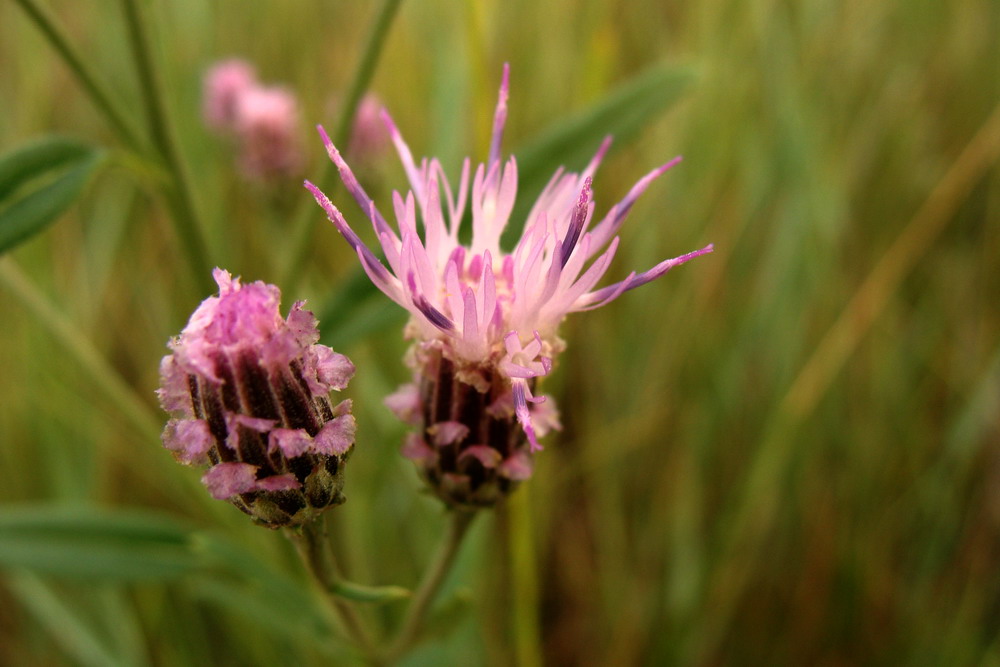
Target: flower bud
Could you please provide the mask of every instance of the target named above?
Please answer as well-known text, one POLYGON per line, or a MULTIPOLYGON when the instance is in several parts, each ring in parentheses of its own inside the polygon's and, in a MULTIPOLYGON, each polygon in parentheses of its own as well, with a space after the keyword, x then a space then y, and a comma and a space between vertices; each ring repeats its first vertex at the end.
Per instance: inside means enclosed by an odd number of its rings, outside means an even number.
POLYGON ((315 317, 297 301, 285 320, 279 315, 280 293, 277 287, 259 281, 243 286, 227 272, 217 268, 213 275, 219 287, 219 296, 206 299, 197 309, 180 335, 169 343, 172 353, 163 358, 160 368, 161 388, 157 391, 162 407, 173 415, 163 432, 163 444, 182 464, 211 465, 201 480, 214 498, 227 500, 261 524, 272 528, 306 523, 327 507, 343 503, 343 467, 353 448, 355 428, 350 399, 333 406, 328 397, 330 390, 344 390, 355 370, 349 358, 317 343, 319 336, 315 317))
POLYGON ((203 114, 206 125, 216 131, 226 133, 232 132, 235 126, 238 102, 245 92, 257 86, 255 71, 249 63, 239 59, 231 59, 217 63, 206 72, 203 84, 203 114))
MULTIPOLYGON (((496 367, 488 364, 473 370, 459 368, 435 345, 415 347, 416 382, 404 386, 386 399, 386 405, 404 421, 420 427, 419 431, 408 435, 401 453, 413 461, 431 490, 449 506, 465 509, 491 507, 516 488, 519 482, 530 478, 533 470, 533 457, 528 439, 516 416, 516 398, 509 381, 496 367)), ((558 415, 549 397, 540 397, 531 411, 537 436, 544 436, 550 428, 559 429, 558 415)))

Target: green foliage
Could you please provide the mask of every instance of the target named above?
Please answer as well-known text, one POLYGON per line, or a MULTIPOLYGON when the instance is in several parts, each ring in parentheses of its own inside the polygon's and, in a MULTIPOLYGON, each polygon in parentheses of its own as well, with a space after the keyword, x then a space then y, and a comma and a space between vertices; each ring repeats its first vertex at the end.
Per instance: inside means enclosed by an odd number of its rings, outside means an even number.
POLYGON ((0 255, 42 231, 68 209, 78 197, 102 158, 101 153, 80 143, 60 138, 45 138, 0 157, 0 255))
MULTIPOLYGON (((548 438, 525 494, 478 525, 408 664, 999 664, 997 546, 1000 542, 1000 411, 1000 185, 996 125, 999 4, 987 2, 736 1, 403 2, 372 82, 417 156, 445 154, 451 176, 461 154, 484 158, 502 62, 511 62, 510 122, 504 145, 514 148, 523 181, 517 216, 559 163, 580 169, 609 133, 616 146, 594 179, 598 219, 647 171, 680 153, 686 160, 651 187, 630 213, 612 270, 619 277, 713 241, 717 250, 599 311, 569 317, 562 331, 568 347, 544 387, 561 409, 564 432, 548 438)), ((114 129, 13 2, 0 7, 0 136, 0 461, 0 664, 358 664, 281 535, 253 526, 236 509, 207 499, 196 472, 174 464, 155 438, 157 362, 205 292, 186 268, 184 243, 172 221, 170 173, 151 156, 124 152, 120 167, 92 177, 101 155, 87 145, 117 146, 114 129), (56 139, 15 149, 53 130, 87 138, 88 145, 56 139)), ((321 180, 325 155, 307 126, 333 123, 328 109, 350 82, 376 3, 310 1, 299 11, 278 11, 269 3, 146 2, 176 140, 203 223, 211 260, 248 280, 276 280, 302 197, 301 178, 267 186, 242 179, 228 140, 210 137, 199 122, 200 71, 217 59, 237 54, 253 61, 265 82, 288 85, 302 100, 304 179, 321 180)), ((380 402, 409 372, 401 362, 403 316, 364 279, 352 252, 315 209, 305 257, 294 265, 283 308, 304 297, 320 318, 324 341, 352 357, 360 370, 349 391, 359 423, 358 446, 346 470, 346 504, 330 512, 334 549, 351 580, 414 587, 445 523, 398 448, 405 430, 380 402)), ((136 127, 146 126, 121 13, 96 3, 54 3, 66 34, 136 127)), ((407 187, 393 155, 358 164, 358 178, 389 218, 391 190, 407 187)), ((358 606, 372 625, 398 625, 406 603, 358 606)), ((332 198, 365 239, 373 237, 342 188, 332 198)))

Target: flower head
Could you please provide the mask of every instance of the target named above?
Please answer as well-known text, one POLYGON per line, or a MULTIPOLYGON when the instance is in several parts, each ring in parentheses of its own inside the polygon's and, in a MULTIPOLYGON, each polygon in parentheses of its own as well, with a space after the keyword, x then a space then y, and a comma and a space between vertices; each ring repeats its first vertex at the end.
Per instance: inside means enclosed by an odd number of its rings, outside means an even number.
POLYGON ((382 292, 412 314, 407 333, 417 342, 411 357, 416 370, 416 387, 393 397, 390 403, 402 416, 420 414, 425 433, 407 444, 403 452, 423 464, 425 474, 445 499, 468 498, 466 491, 441 493, 442 484, 477 486, 477 480, 518 480, 530 475, 530 458, 523 445, 526 438, 532 452, 538 449, 539 425, 558 426, 558 418, 544 396, 534 396, 535 383, 551 371, 553 358, 564 348, 557 327, 568 313, 595 309, 699 255, 713 251, 711 246, 677 257, 603 287, 596 286, 609 267, 619 244, 617 233, 636 200, 652 182, 680 160, 676 158, 649 172, 595 225, 592 178, 611 143, 607 138, 581 174, 557 170, 530 211, 519 240, 509 254, 499 244, 514 207, 517 185, 517 165, 514 157, 502 161, 500 149, 507 112, 509 69, 505 65, 487 161, 472 171, 470 159, 464 161, 457 187, 451 186, 438 159, 416 161, 391 118, 383 110, 383 119, 405 169, 412 190, 405 196, 393 193, 394 229, 376 206, 321 127, 320 135, 348 190, 371 222, 387 263, 383 264, 325 195, 309 181, 306 186, 356 253, 365 271, 382 292), (459 228, 467 207, 471 208, 472 232, 469 245, 459 242, 459 228), (523 436, 497 425, 515 420, 519 423, 523 436), (415 403, 406 406, 400 396, 416 396, 415 403), (467 431, 442 425, 461 422, 467 431))
POLYGON ((238 101, 245 92, 257 86, 256 74, 251 64, 239 59, 231 59, 217 63, 206 72, 203 83, 203 112, 205 123, 214 130, 225 132, 231 131, 235 126, 238 101))
POLYGON ((345 389, 355 370, 349 359, 318 343, 319 334, 314 316, 297 301, 286 319, 279 316, 280 292, 276 287, 259 282, 244 285, 219 268, 213 273, 220 294, 202 301, 179 336, 169 342, 171 353, 160 362, 161 386, 157 393, 163 408, 174 415, 163 432, 164 445, 181 463, 211 466, 201 479, 213 497, 228 500, 266 526, 298 525, 328 506, 342 502, 343 466, 353 448, 355 424, 349 399, 333 407, 328 398, 329 391, 345 389))
POLYGON ((263 181, 292 174, 301 166, 302 159, 298 136, 298 104, 294 95, 284 88, 255 86, 245 91, 238 99, 235 120, 235 129, 240 143, 240 161, 242 169, 249 177, 263 181))

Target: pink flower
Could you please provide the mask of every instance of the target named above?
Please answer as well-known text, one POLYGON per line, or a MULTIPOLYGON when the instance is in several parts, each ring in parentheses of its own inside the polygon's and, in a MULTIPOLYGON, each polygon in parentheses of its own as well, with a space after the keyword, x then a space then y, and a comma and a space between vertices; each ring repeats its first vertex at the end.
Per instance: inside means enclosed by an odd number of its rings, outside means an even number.
POLYGON ((384 153, 389 147, 389 139, 385 133, 381 118, 382 103, 374 93, 369 93, 363 96, 356 110, 349 147, 349 153, 355 159, 365 162, 370 162, 384 153))
POLYGON ((238 101, 245 92, 257 85, 255 70, 249 63, 238 59, 231 59, 217 63, 206 72, 203 83, 203 113, 205 122, 210 128, 224 132, 231 132, 235 126, 238 101))
MULTIPOLYGON (((438 422, 452 420, 446 408, 430 404, 446 383, 452 400, 470 387, 483 396, 477 419, 517 419, 533 451, 539 449, 532 415, 546 399, 532 395, 535 383, 551 371, 552 361, 564 347, 557 328, 567 314, 598 308, 699 255, 713 251, 712 245, 663 262, 603 288, 597 285, 609 267, 619 244, 618 232, 634 203, 653 181, 679 161, 678 157, 649 172, 594 225, 593 176, 611 143, 606 139, 581 174, 558 170, 535 203, 514 250, 505 254, 499 244, 514 207, 517 187, 516 159, 501 160, 501 141, 507 114, 509 68, 504 67, 488 158, 472 172, 470 159, 465 159, 457 187, 452 187, 438 159, 416 161, 387 112, 382 115, 412 187, 408 195, 393 194, 396 229, 389 224, 321 127, 320 134, 350 193, 371 221, 386 261, 385 265, 360 238, 341 213, 317 187, 307 181, 306 186, 356 253, 365 271, 378 288, 412 315, 407 333, 417 341, 414 355, 425 434, 438 422), (459 242, 459 228, 467 207, 471 208, 472 232, 469 245, 459 242)), ((486 444, 497 447, 504 464, 486 465, 491 459, 481 450, 464 457, 509 479, 522 479, 530 474, 530 460, 517 444, 479 441, 488 437, 481 433, 464 439, 463 447, 486 444)), ((417 409, 399 400, 409 392, 392 397, 394 409, 411 416, 417 409)), ((551 408, 544 410, 544 429, 559 426, 558 414, 551 408)), ((410 442, 407 450, 421 453, 421 462, 435 459, 426 455, 429 445, 410 442)), ((455 470, 438 469, 439 484, 455 470)), ((448 484, 464 487, 467 481, 450 478, 448 484)), ((471 417, 467 425, 474 434, 478 426, 471 417)))
POLYGON ((354 444, 355 424, 349 400, 332 407, 328 392, 345 388, 355 369, 348 358, 318 343, 319 334, 314 316, 297 301, 286 319, 279 314, 280 293, 276 287, 259 282, 244 285, 225 271, 216 268, 214 275, 220 294, 204 300, 179 336, 169 342, 171 353, 160 362, 161 388, 157 391, 162 407, 173 414, 163 433, 164 444, 182 464, 211 464, 202 481, 215 498, 228 500, 262 524, 274 527, 300 524, 328 506, 342 502, 342 468, 354 444))
POLYGON ((241 167, 249 177, 259 180, 270 180, 274 178, 293 174, 301 167, 302 157, 298 137, 298 105, 294 95, 284 88, 254 86, 242 92, 237 100, 234 126, 239 143, 241 167))

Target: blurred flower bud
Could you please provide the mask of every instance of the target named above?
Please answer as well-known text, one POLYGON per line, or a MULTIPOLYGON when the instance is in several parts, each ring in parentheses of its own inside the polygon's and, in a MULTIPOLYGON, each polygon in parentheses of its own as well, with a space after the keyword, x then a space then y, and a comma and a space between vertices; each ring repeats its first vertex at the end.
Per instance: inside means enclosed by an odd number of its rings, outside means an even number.
POLYGON ((246 175, 257 180, 265 181, 295 174, 302 166, 301 146, 298 137, 298 104, 293 94, 286 89, 275 87, 253 87, 244 91, 237 101, 236 118, 236 131, 240 146, 240 163, 246 175))
POLYGON ((248 62, 237 59, 232 59, 217 63, 206 72, 203 83, 203 113, 206 126, 221 132, 232 132, 235 128, 238 101, 245 92, 257 86, 255 70, 248 62))
POLYGON ((378 97, 372 93, 367 93, 361 100, 356 111, 350 140, 349 149, 350 154, 362 164, 374 161, 387 151, 389 147, 389 138, 384 124, 381 119, 382 104, 378 97))
POLYGON ((327 507, 343 503, 343 467, 353 448, 355 425, 350 399, 333 406, 328 397, 330 390, 344 390, 355 370, 349 358, 317 343, 319 336, 315 317, 297 301, 285 320, 279 315, 280 293, 276 287, 259 281, 243 286, 226 271, 217 268, 214 273, 220 296, 207 298, 197 309, 180 335, 169 343, 172 353, 163 358, 160 368, 161 388, 157 391, 162 407, 173 415, 163 433, 163 443, 182 464, 210 464, 202 480, 213 497, 227 500, 262 524, 272 528, 306 523, 327 507))

